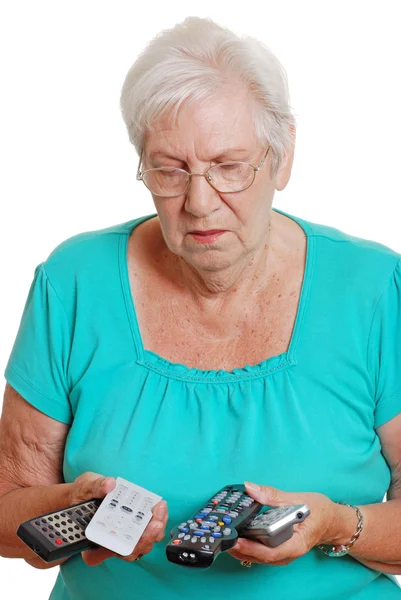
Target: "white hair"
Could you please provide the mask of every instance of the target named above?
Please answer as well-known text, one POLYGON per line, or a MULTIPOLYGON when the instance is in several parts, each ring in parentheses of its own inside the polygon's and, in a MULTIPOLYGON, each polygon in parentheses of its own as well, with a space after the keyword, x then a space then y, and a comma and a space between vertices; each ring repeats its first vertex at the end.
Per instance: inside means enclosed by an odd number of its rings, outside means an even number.
POLYGON ((145 48, 127 73, 121 92, 120 107, 130 140, 139 156, 142 152, 145 133, 152 130, 152 121, 171 109, 174 120, 181 105, 192 101, 213 99, 217 94, 240 82, 251 100, 250 105, 257 141, 264 147, 271 144, 271 173, 276 174, 281 164, 286 150, 291 148, 295 140, 295 118, 290 110, 287 76, 284 68, 269 48, 257 39, 247 36, 240 37, 227 28, 219 25, 209 18, 202 18, 190 16, 170 29, 161 31, 145 48))

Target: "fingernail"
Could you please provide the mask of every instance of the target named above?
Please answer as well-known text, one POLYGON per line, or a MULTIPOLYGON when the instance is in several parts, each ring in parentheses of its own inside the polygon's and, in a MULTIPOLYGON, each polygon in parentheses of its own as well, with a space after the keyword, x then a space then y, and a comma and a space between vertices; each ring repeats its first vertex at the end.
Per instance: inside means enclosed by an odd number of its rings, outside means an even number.
POLYGON ((250 491, 255 492, 259 492, 260 490, 260 486, 256 484, 249 482, 245 481, 244 484, 250 491))
POLYGON ((166 507, 166 503, 165 501, 161 501, 160 505, 158 506, 156 511, 156 515, 158 518, 162 518, 164 516, 166 507))

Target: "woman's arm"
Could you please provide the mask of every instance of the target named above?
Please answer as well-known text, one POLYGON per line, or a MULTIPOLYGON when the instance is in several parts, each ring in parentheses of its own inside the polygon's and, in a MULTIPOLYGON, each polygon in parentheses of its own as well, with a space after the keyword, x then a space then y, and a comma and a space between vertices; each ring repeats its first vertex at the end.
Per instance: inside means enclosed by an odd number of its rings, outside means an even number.
POLYGON ((29 564, 37 568, 51 568, 64 562, 67 558, 49 563, 45 562, 18 537, 16 533, 19 524, 35 515, 53 511, 69 504, 69 491, 73 484, 64 483, 62 470, 65 442, 70 426, 50 418, 30 404, 7 383, 6 385, 0 421, 0 556, 7 558, 23 558, 29 564))
MULTIPOLYGON (((382 452, 391 470, 391 482, 387 495, 387 502, 365 505, 358 505, 364 516, 364 528, 360 536, 351 549, 349 554, 362 563, 373 569, 394 574, 401 574, 401 413, 378 428, 377 433, 380 439, 382 447, 382 452)), ((336 529, 330 542, 334 545, 347 543, 355 532, 357 520, 355 511, 348 506, 337 505, 336 529)))

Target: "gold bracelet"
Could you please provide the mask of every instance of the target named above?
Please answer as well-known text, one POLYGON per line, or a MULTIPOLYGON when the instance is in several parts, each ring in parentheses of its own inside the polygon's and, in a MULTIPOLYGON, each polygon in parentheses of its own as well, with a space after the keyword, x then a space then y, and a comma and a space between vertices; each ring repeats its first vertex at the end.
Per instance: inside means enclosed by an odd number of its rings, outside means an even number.
POLYGON ((357 514, 358 518, 358 522, 356 532, 352 537, 347 544, 343 544, 332 546, 331 549, 326 548, 322 545, 318 545, 319 549, 320 549, 327 555, 331 557, 340 557, 348 554, 350 549, 354 544, 359 537, 363 529, 364 523, 363 516, 359 508, 355 506, 342 502, 336 502, 343 505, 349 506, 355 510, 357 514))

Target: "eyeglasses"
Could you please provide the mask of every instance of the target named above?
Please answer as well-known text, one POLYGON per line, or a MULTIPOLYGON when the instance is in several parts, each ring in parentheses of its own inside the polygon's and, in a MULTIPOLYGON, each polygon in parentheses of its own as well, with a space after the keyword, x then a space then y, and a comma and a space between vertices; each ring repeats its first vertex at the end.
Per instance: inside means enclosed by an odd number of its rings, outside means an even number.
POLYGON ((243 191, 251 186, 254 181, 257 172, 261 169, 270 148, 269 146, 264 156, 256 167, 249 163, 240 161, 238 162, 227 162, 212 166, 205 173, 190 173, 183 169, 172 167, 151 168, 141 172, 140 167, 142 159, 142 150, 136 177, 137 180, 142 180, 145 185, 154 195, 159 196, 172 197, 184 194, 189 187, 190 179, 193 175, 197 175, 204 176, 210 185, 217 191, 223 193, 235 193, 243 191))

